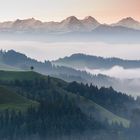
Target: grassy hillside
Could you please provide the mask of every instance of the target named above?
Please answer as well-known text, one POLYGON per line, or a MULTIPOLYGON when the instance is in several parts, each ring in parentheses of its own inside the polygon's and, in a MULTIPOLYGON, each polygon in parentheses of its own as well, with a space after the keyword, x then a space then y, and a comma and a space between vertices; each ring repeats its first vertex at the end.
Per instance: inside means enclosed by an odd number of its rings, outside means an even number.
POLYGON ((100 122, 100 121, 102 122, 106 120, 108 120, 109 125, 110 124, 115 123, 121 124, 125 127, 128 128, 130 125, 130 121, 124 118, 118 116, 101 106, 97 104, 94 102, 93 101, 81 96, 77 97, 78 96, 74 94, 69 92, 63 91, 65 90, 57 89, 60 90, 62 94, 67 94, 69 97, 70 98, 75 101, 76 101, 76 102, 78 106, 85 115, 89 117, 93 117, 95 119, 100 122))
MULTIPOLYGON (((60 93, 58 94, 68 95, 68 98, 72 98, 71 99, 76 101, 78 106, 84 114, 91 117, 91 116, 97 119, 99 120, 97 121, 104 121, 107 119, 110 124, 116 122, 123 125, 125 127, 129 127, 130 122, 129 121, 114 114, 103 107, 90 100, 86 99, 85 97, 79 96, 79 98, 77 101, 77 95, 73 93, 71 93, 65 90, 65 86, 69 83, 64 82, 64 81, 59 79, 46 76, 44 76, 35 72, 29 71, 22 71, 18 72, 14 71, 0 71, 0 80, 8 81, 15 80, 33 80, 37 78, 44 79, 48 79, 49 78, 51 82, 51 91, 50 95, 52 95, 54 90, 58 92, 60 93), (101 117, 98 117, 99 116, 101 117)), ((0 89, 1 91, 0 98, 0 109, 4 109, 10 107, 10 108, 13 107, 17 109, 31 105, 36 105, 36 102, 33 102, 16 94, 1 87, 0 89)), ((49 93, 50 92, 46 93, 49 94, 49 93)))
POLYGON ((29 80, 42 79, 47 80, 49 77, 50 79, 53 84, 54 85, 59 86, 57 85, 62 85, 60 86, 65 87, 67 84, 68 83, 60 79, 51 77, 51 78, 48 76, 42 75, 36 72, 32 71, 0 71, 0 80, 3 81, 9 81, 18 80, 20 81, 25 80, 29 80))
POLYGON ((85 98, 80 97, 82 98, 81 99, 79 103, 79 106, 82 111, 87 115, 91 117, 92 116, 98 120, 100 119, 101 121, 105 121, 107 119, 109 123, 110 124, 115 123, 122 124, 124 127, 128 128, 130 124, 130 121, 128 120, 118 116, 109 111, 103 107, 97 104, 92 101, 85 98), (97 111, 94 111, 95 110, 97 111))
POLYGON ((43 78, 43 76, 42 75, 35 72, 27 71, 0 71, 0 80, 4 80, 8 81, 15 80, 33 80, 37 78, 43 78))
MULTIPOLYGON (((90 117, 92 117, 99 121, 105 121, 107 119, 109 123, 109 124, 116 123, 121 124, 125 127, 128 128, 130 124, 130 121, 121 117, 118 116, 109 111, 103 107, 90 100, 87 99, 81 96, 80 96, 78 101, 77 103, 79 107, 83 113, 90 117)), ((72 94, 73 98, 77 98, 75 97, 77 96, 73 95, 72 94)))
POLYGON ((33 107, 38 105, 38 103, 34 101, 28 99, 24 97, 22 97, 22 96, 15 93, 10 90, 9 91, 6 87, 0 86, 0 111, 7 109, 13 110, 11 109, 20 110, 24 110, 28 108, 29 107, 33 106, 33 107))

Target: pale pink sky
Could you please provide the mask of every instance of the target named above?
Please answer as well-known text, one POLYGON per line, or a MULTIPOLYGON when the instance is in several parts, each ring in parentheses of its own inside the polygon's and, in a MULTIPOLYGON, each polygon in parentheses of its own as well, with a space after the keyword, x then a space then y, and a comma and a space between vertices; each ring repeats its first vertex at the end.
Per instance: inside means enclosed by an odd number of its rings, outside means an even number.
POLYGON ((94 17, 102 23, 110 23, 115 22, 125 17, 130 17, 130 16, 140 21, 140 0, 0 0, 0 21, 10 20, 14 20, 18 18, 22 19, 32 17, 34 17, 41 20, 47 21, 54 20, 59 21, 69 16, 74 15, 78 17, 78 18, 82 18, 86 16, 90 15, 94 17))

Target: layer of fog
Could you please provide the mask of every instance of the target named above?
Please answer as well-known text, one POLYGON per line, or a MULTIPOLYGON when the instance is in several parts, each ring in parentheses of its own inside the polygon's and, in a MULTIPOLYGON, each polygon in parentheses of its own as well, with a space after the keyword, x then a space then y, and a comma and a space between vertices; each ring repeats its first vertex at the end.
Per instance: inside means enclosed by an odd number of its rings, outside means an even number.
POLYGON ((114 44, 96 43, 89 43, 85 42, 73 43, 54 43, 40 42, 22 41, 2 41, 1 39, 0 44, 0 49, 4 49, 6 50, 13 49, 22 53, 24 53, 28 56, 35 59, 43 61, 46 60, 53 60, 67 56, 69 56, 75 53, 81 53, 99 56, 108 57, 117 57, 127 59, 140 59, 140 54, 139 56, 140 48, 140 44, 121 44, 123 45, 118 44, 114 44))
MULTIPOLYGON (((88 68, 82 69, 88 72, 89 73, 96 75, 101 74, 106 75, 112 77, 114 77, 118 80, 116 81, 117 80, 112 81, 111 85, 109 86, 112 86, 115 90, 120 91, 124 93, 128 93, 126 94, 131 95, 135 97, 140 96, 140 69, 124 69, 123 67, 117 66, 116 66, 112 67, 112 68, 108 70, 100 69, 93 69, 95 70, 87 69, 88 68)), ((102 86, 104 86, 103 84, 102 86)))
POLYGON ((86 69, 88 68, 82 69, 92 74, 98 75, 99 74, 107 75, 108 76, 117 78, 122 79, 135 79, 140 78, 140 71, 139 67, 138 69, 124 69, 123 67, 117 66, 116 66, 112 67, 112 68, 108 70, 104 69, 86 69))

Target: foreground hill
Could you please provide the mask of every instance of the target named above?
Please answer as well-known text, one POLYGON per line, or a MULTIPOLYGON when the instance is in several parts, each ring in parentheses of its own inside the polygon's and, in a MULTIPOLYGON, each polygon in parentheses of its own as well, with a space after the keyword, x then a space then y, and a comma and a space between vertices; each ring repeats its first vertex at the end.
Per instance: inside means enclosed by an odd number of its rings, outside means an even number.
MULTIPOLYGON (((130 126, 129 125, 129 121, 120 117, 119 117, 106 109, 105 108, 100 106, 101 105, 97 105, 94 101, 86 99, 86 98, 81 96, 80 98, 81 99, 77 101, 77 95, 75 95, 75 92, 71 93, 70 93, 66 90, 65 89, 69 84, 65 82, 62 80, 54 78, 50 78, 51 77, 44 76, 35 72, 30 72, 32 71, 26 72, 28 71, 20 72, 4 71, 0 71, 0 81, 17 81, 17 80, 22 82, 23 81, 28 81, 32 83, 38 79, 40 79, 44 80, 44 85, 46 80, 47 82, 49 77, 49 82, 50 80, 51 82, 51 87, 49 87, 51 90, 52 96, 54 95, 53 91, 57 90, 63 96, 65 96, 65 94, 69 97, 67 98, 71 98, 76 101, 80 108, 86 115, 93 114, 93 117, 96 118, 96 114, 93 113, 95 108, 98 113, 98 114, 102 114, 101 116, 101 120, 97 120, 100 121, 105 121, 105 119, 109 119, 107 120, 111 123, 110 124, 114 122, 119 122, 117 123, 122 124, 126 127, 130 126)), ((31 86, 27 91, 24 89, 26 93, 27 92, 29 92, 33 87, 31 86)), ((39 93, 39 89, 36 89, 36 93, 38 91, 39 93)), ((46 88, 44 87, 46 90, 48 87, 48 85, 46 88)), ((23 87, 25 88, 27 87, 23 87)), ((20 86, 20 83, 19 84, 20 86)), ((16 98, 15 99, 16 101, 16 98)), ((18 100, 17 101, 18 103, 18 100)))
MULTIPOLYGON (((71 136, 71 137, 79 140, 80 137, 76 138, 78 134, 86 135, 82 138, 86 139, 87 136, 92 136, 96 137, 100 132, 110 134, 112 135, 112 131, 116 135, 121 131, 122 133, 131 127, 131 111, 136 107, 138 107, 138 102, 131 97, 121 93, 117 92, 111 88, 102 88, 100 89, 95 86, 91 85, 78 84, 77 82, 68 83, 60 79, 54 78, 49 76, 45 76, 35 72, 29 71, 20 71, 16 72, 6 71, 0 71, 0 103, 1 101, 0 108, 4 109, 3 104, 7 107, 12 108, 15 110, 21 107, 23 110, 25 106, 36 104, 39 107, 35 108, 28 108, 25 114, 19 114, 15 115, 15 113, 5 112, 4 116, 0 116, 0 128, 2 128, 0 131, 0 137, 4 139, 13 138, 17 140, 24 136, 27 140, 32 139, 36 136, 40 140, 43 138, 59 138, 63 136, 71 136), (39 105, 36 103, 38 101, 39 105), (2 121, 4 123, 2 126, 2 121), (14 132, 11 134, 10 132, 14 132)), ((92 137, 89 138, 92 139, 92 137)))

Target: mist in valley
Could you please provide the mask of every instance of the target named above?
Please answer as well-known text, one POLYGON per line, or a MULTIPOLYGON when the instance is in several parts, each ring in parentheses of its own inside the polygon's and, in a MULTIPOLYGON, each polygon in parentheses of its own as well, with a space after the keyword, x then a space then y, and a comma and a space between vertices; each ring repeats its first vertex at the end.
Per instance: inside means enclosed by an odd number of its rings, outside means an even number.
POLYGON ((89 69, 85 68, 84 70, 92 74, 98 75, 99 74, 107 75, 108 76, 117 78, 122 79, 139 79, 140 77, 140 70, 139 68, 133 69, 124 69, 123 67, 117 66, 115 66, 110 69, 105 70, 107 69, 89 69))
POLYGON ((124 69, 123 67, 117 66, 116 66, 112 67, 113 68, 107 70, 103 69, 98 69, 92 70, 94 69, 89 69, 85 68, 85 72, 86 71, 94 75, 102 74, 105 75, 119 79, 119 80, 118 84, 114 85, 114 88, 119 91, 124 92, 131 95, 137 97, 135 96, 140 96, 140 70, 139 68, 135 69, 124 69))

